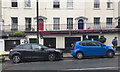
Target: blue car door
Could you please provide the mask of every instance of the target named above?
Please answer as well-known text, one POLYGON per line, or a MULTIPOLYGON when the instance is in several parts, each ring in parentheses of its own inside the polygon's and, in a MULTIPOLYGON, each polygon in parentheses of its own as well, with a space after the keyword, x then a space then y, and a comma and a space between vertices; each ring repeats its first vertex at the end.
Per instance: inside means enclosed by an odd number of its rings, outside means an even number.
POLYGON ((100 45, 102 44, 95 42, 86 42, 87 46, 84 47, 84 51, 85 51, 87 56, 91 56, 104 55, 105 53, 105 48, 100 45))
POLYGON ((95 50, 96 48, 96 54, 94 55, 105 55, 106 53, 106 46, 103 46, 103 44, 97 42, 93 42, 94 45, 96 45, 95 48, 96 46, 95 50))

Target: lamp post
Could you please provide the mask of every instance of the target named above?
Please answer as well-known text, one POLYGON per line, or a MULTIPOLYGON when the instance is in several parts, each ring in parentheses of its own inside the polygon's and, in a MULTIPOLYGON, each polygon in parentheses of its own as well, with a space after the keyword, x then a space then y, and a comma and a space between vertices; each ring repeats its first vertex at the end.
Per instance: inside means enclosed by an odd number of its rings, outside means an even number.
POLYGON ((38 2, 38 0, 36 2, 36 6, 37 18, 37 42, 39 45, 39 15, 38 17, 39 13, 38 2))

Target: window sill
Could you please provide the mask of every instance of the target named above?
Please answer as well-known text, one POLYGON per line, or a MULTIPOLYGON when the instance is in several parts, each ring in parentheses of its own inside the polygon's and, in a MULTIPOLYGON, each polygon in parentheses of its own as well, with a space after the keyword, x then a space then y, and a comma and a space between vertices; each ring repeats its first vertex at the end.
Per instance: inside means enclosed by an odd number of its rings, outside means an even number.
POLYGON ((93 8, 93 10, 102 10, 99 8, 93 8))
POLYGON ((70 9, 70 10, 75 8, 68 8, 66 9, 70 9))
POLYGON ((18 7, 11 7, 11 9, 18 9, 18 7))
POLYGON ((108 8, 105 10, 115 10, 112 8, 108 8))
POLYGON ((32 7, 26 7, 23 9, 32 9, 32 7))

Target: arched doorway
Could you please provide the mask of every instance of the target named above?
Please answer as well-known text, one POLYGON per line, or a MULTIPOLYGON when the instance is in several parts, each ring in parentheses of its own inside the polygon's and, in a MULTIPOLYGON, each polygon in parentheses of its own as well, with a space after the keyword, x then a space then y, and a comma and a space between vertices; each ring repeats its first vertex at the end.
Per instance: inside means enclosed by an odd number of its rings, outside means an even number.
POLYGON ((38 22, 39 26, 39 30, 42 31, 44 30, 44 23, 43 19, 39 19, 39 24, 38 22))
POLYGON ((79 21, 78 19, 78 29, 84 29, 84 22, 81 18, 79 21))

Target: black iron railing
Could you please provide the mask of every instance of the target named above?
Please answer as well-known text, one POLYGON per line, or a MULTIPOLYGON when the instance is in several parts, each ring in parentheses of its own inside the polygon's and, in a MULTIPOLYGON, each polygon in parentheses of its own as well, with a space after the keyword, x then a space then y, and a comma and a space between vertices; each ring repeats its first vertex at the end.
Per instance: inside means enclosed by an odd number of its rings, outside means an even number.
MULTIPOLYGON (((78 24, 49 24, 39 25, 39 30, 42 31, 54 31, 69 30, 89 30, 104 29, 115 29, 117 25, 116 23, 109 24, 103 23, 98 24, 90 23, 85 23, 87 24, 83 23, 85 24, 80 23, 78 24)), ((11 25, 2 25, 1 27, 0 25, 0 30, 5 32, 16 31, 37 31, 37 25, 28 25, 30 26, 23 25, 19 25, 15 26, 11 25)))

